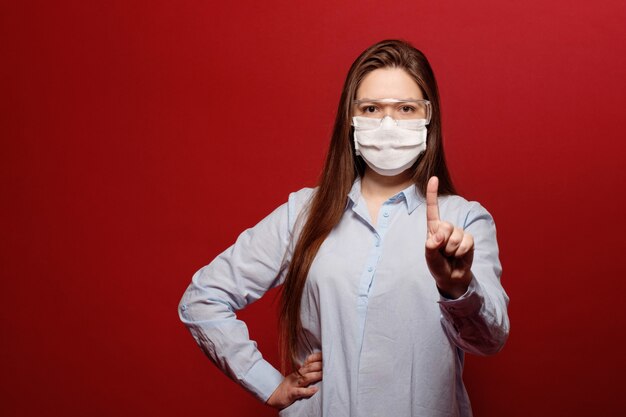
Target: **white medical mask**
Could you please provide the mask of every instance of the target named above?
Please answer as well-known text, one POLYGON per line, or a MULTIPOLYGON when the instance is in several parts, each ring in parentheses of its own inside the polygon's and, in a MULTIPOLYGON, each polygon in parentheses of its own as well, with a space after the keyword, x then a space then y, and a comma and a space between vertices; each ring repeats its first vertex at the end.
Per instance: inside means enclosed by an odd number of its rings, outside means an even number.
POLYGON ((371 169, 383 176, 392 176, 397 175, 411 167, 426 148, 427 128, 426 129, 427 119, 395 120, 388 115, 381 119, 357 116, 352 118, 354 129, 354 140, 356 155, 360 155, 371 169))

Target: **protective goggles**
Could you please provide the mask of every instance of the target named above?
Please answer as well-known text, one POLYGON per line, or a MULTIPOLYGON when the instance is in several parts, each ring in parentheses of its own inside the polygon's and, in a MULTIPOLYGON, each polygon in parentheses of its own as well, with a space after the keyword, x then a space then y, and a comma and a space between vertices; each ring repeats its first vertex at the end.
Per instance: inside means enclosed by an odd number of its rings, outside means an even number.
POLYGON ((353 116, 361 117, 365 117, 382 120, 386 116, 392 117, 395 121, 420 119, 425 120, 425 125, 429 124, 432 112, 431 103, 427 100, 401 99, 394 98, 374 99, 365 98, 358 100, 353 100, 353 116))

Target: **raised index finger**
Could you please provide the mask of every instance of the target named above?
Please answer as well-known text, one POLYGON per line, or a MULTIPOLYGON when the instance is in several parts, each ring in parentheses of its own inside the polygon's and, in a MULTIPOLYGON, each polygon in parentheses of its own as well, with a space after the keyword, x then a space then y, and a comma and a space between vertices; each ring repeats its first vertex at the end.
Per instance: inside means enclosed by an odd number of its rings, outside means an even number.
POLYGON ((440 220, 439 215, 438 201, 437 197, 438 193, 438 179, 435 175, 429 179, 427 186, 426 197, 426 202, 427 206, 426 210, 427 224, 428 232, 432 234, 436 233, 437 231, 440 220))

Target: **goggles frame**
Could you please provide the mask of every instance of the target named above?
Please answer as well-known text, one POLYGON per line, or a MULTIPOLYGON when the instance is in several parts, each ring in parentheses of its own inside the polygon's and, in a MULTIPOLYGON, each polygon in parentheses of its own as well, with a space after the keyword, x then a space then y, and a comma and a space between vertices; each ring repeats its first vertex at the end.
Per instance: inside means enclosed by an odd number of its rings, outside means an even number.
MULTIPOLYGON (((399 120, 426 120, 425 125, 427 125, 430 123, 432 114, 432 106, 430 100, 420 99, 416 99, 382 98, 378 99, 362 98, 364 99, 352 100, 352 105, 370 104, 375 105, 379 103, 384 104, 405 103, 409 104, 410 103, 416 104, 423 105, 426 113, 425 118, 411 119, 396 119, 392 117, 396 122, 399 120)), ((378 118, 370 117, 368 118, 381 120, 387 116, 383 116, 383 118, 378 118)), ((361 115, 355 117, 369 117, 361 115)))

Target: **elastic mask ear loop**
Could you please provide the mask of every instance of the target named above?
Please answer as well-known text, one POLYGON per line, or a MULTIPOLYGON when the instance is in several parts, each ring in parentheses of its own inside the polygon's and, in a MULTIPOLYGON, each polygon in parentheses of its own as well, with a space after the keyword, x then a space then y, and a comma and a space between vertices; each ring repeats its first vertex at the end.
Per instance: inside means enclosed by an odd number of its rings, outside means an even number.
POLYGON ((352 127, 351 130, 352 131, 351 134, 352 138, 353 138, 354 150, 356 156, 361 156, 360 149, 359 151, 359 146, 358 142, 356 138, 356 131, 355 127, 352 127))

